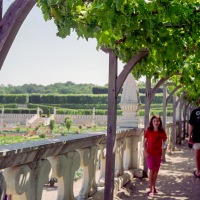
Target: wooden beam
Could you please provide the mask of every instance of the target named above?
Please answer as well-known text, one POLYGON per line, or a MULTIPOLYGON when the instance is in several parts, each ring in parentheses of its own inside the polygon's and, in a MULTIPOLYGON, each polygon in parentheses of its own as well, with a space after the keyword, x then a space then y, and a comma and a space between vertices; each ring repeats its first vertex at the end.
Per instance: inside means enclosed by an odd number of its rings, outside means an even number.
POLYGON ((19 30, 25 19, 29 13, 32 8, 35 4, 37 0, 15 0, 10 6, 7 10, 3 18, 0 22, 0 69, 1 69, 6 57, 13 42, 19 30))
POLYGON ((2 21, 3 11, 3 0, 0 0, 0 21, 2 21))
POLYGON ((134 66, 148 55, 149 51, 145 49, 143 50, 142 50, 138 53, 134 54, 127 64, 124 67, 124 68, 117 78, 117 87, 116 91, 118 95, 120 91, 122 87, 122 86, 128 75, 134 67, 134 66))
POLYGON ((169 100, 178 89, 182 87, 180 86, 178 86, 175 88, 174 89, 166 99, 166 107, 168 105, 169 101, 169 100))

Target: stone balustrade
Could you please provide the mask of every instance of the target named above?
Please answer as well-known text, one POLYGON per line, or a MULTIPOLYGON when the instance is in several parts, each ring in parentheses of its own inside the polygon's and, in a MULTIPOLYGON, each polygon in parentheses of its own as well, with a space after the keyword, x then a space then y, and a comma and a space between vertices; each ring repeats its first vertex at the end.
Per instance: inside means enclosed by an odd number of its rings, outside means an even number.
POLYGON ((176 143, 177 144, 181 144, 182 140, 186 139, 185 138, 186 133, 188 130, 188 126, 187 128, 186 126, 184 130, 184 121, 177 121, 176 124, 171 123, 173 122, 168 122, 166 128, 167 137, 168 139, 167 138, 168 151, 170 152, 174 150, 175 150, 176 143))
MULTIPOLYGON (((107 115, 94 115, 96 116, 90 115, 74 115, 56 114, 54 117, 54 114, 50 116, 55 118, 54 119, 57 124, 62 123, 63 123, 66 117, 69 116, 72 118, 73 122, 73 124, 85 124, 95 122, 95 124, 102 125, 106 125, 107 123, 107 115)), ((15 123, 15 124, 19 123, 29 125, 35 121, 39 116, 38 114, 10 114, 12 113, 8 114, 7 113, 5 114, 0 114, 0 126, 3 126, 4 123, 9 124, 15 123)), ((143 116, 139 116, 138 119, 138 125, 141 125, 141 127, 144 123, 144 118, 143 116)), ((121 124, 122 120, 122 116, 117 116, 117 125, 121 124)), ((167 122, 172 121, 172 117, 167 117, 167 122)))
MULTIPOLYGON (((0 200, 4 199, 5 194, 12 195, 12 200, 41 200, 44 184, 48 182, 52 176, 58 179, 58 188, 57 199, 60 200, 91 199, 100 200, 104 199, 105 162, 106 134, 104 133, 89 133, 87 134, 77 134, 29 142, 0 146, 0 169, 2 170, 2 174, 0 174, 0 200), (75 197, 73 191, 74 177, 75 173, 80 167, 83 172, 82 178, 83 184, 79 191, 79 195, 75 197), (96 175, 97 165, 100 169, 100 173, 98 181, 96 181, 96 175)), ((117 131, 115 151, 116 151, 115 176, 114 190, 117 191, 134 176, 142 176, 141 169, 142 158, 141 143, 144 130, 136 128, 127 130, 123 129, 117 131)))

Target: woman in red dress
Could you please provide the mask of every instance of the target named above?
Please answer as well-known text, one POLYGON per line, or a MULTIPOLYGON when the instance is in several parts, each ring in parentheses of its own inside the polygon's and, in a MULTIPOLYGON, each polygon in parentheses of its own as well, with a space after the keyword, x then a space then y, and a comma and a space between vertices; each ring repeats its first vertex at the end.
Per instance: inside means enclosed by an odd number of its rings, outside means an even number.
POLYGON ((153 197, 154 194, 157 193, 155 186, 161 162, 162 150, 162 148, 166 148, 166 140, 167 138, 166 133, 162 126, 162 122, 160 117, 154 116, 153 116, 150 121, 149 125, 146 131, 145 130, 144 141, 144 155, 147 161, 147 163, 149 170, 149 175, 150 191, 148 192, 148 196, 153 197))

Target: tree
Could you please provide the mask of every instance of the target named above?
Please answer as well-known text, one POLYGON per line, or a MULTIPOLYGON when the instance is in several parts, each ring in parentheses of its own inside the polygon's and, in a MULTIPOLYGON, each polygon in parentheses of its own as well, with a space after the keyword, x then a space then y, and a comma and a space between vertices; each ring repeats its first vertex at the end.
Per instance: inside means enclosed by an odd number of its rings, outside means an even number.
POLYGON ((53 130, 55 126, 55 120, 50 120, 50 122, 49 126, 51 130, 52 134, 53 132, 53 130))
POLYGON ((71 118, 70 117, 66 117, 65 120, 65 124, 68 131, 68 133, 71 127, 73 122, 71 118))
POLYGON ((185 1, 187 0, 175 1, 160 1, 156 0, 152 1, 139 0, 125 1, 115 1, 111 0, 101 1, 92 1, 88 0, 82 1, 76 1, 72 0, 64 1, 56 1, 52 0, 48 1, 44 1, 38 0, 38 6, 40 6, 44 15, 45 20, 53 19, 58 29, 57 35, 64 38, 70 34, 72 30, 76 31, 77 35, 86 39, 93 38, 97 38, 98 48, 106 47, 114 50, 114 52, 124 63, 128 62, 134 53, 140 51, 141 48, 147 48, 150 53, 145 62, 152 66, 150 68, 145 66, 137 72, 142 70, 145 74, 150 73, 152 69, 159 69, 163 66, 172 61, 175 62, 182 60, 183 55, 185 55, 185 49, 193 49, 193 47, 199 45, 198 25, 200 17, 200 13, 198 12, 199 4, 197 0, 185 1))

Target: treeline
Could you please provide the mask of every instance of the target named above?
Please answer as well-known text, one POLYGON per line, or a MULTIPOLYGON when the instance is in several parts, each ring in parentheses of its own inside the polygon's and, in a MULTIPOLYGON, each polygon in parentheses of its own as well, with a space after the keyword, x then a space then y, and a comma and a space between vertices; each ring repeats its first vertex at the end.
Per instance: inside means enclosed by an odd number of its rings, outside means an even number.
POLYGON ((34 84, 25 84, 21 86, 17 86, 9 85, 6 86, 2 85, 0 87, 0 94, 35 94, 33 93, 40 94, 93 94, 93 88, 97 86, 93 84, 76 84, 72 82, 69 81, 65 83, 59 83, 51 84, 46 86, 34 84))
POLYGON ((9 85, 8 86, 0 85, 0 94, 108 94, 108 86, 100 86, 93 84, 77 84, 69 81, 65 83, 59 83, 51 84, 46 86, 34 84, 25 84, 21 86, 17 86, 9 85))

